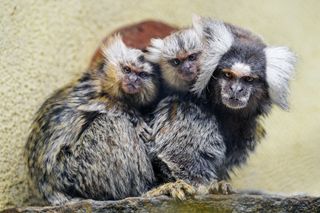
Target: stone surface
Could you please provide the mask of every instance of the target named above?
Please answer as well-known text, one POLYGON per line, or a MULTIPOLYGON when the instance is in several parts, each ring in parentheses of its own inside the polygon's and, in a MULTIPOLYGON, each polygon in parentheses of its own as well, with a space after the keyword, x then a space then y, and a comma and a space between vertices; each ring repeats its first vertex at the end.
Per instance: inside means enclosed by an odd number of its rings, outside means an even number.
POLYGON ((85 200, 77 202, 73 202, 60 206, 31 207, 6 209, 0 213, 33 212, 98 212, 96 213, 108 212, 182 212, 186 213, 191 212, 231 213, 250 212, 268 212, 272 213, 283 212, 320 212, 320 198, 318 197, 297 196, 293 197, 284 197, 273 195, 257 195, 235 194, 233 195, 216 195, 196 196, 195 198, 184 201, 179 201, 173 200, 165 196, 154 198, 144 198, 140 197, 132 198, 116 201, 101 201, 85 200))
MULTIPOLYGON (((173 31, 177 30, 177 28, 164 23, 158 21, 148 20, 142 22, 130 25, 116 30, 104 38, 102 43, 107 41, 110 36, 118 33, 121 34, 125 44, 130 47, 145 50, 149 44, 151 38, 163 38, 168 35, 173 31)), ((89 66, 92 69, 99 65, 101 63, 103 56, 101 51, 101 47, 98 47, 93 57, 89 66)))

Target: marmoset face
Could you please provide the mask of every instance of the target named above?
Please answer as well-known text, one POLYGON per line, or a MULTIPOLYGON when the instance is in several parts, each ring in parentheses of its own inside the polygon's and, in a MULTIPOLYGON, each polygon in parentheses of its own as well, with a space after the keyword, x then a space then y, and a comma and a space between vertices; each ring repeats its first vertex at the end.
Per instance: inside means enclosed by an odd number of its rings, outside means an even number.
POLYGON ((264 54, 263 49, 254 47, 247 44, 248 45, 233 46, 227 53, 223 55, 216 69, 213 74, 213 82, 211 85, 216 92, 216 94, 223 105, 228 108, 236 110, 244 108, 250 105, 256 105, 261 99, 265 97, 268 90, 265 73, 266 65, 265 55, 264 54))
POLYGON ((128 98, 142 105, 146 104, 152 101, 156 97, 157 89, 157 80, 158 76, 155 75, 154 69, 150 62, 145 60, 144 53, 140 50, 126 47, 119 36, 111 40, 109 45, 104 49, 105 59, 106 61, 104 69, 105 74, 104 89, 116 97, 124 98, 128 98))
POLYGON ((151 47, 148 48, 149 51, 148 56, 154 62, 159 64, 161 69, 163 80, 170 86, 178 90, 185 91, 189 90, 190 86, 194 83, 199 72, 200 66, 200 59, 202 48, 202 43, 199 35, 195 32, 193 28, 185 29, 172 34, 164 39, 153 39, 151 42, 151 47))
POLYGON ((120 69, 121 87, 124 93, 131 94, 135 94, 139 93, 148 88, 148 84, 152 84, 151 77, 152 79, 153 72, 152 74, 152 69, 150 65, 146 63, 144 63, 144 57, 145 56, 141 55, 138 58, 138 62, 124 62, 124 63, 120 65, 119 70, 120 69))

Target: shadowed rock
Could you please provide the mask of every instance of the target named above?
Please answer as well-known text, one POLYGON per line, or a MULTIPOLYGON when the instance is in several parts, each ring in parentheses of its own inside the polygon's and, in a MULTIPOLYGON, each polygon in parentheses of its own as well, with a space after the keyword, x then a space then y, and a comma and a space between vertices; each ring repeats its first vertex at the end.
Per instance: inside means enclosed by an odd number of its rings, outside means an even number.
POLYGON ((153 198, 147 198, 137 197, 116 201, 101 201, 85 200, 77 202, 71 202, 61 206, 32 207, 16 208, 9 209, 2 211, 2 213, 13 212, 11 213, 20 212, 98 212, 175 212, 214 212, 218 213, 239 212, 307 212, 320 212, 320 198, 316 197, 300 196, 286 197, 275 195, 257 195, 235 194, 233 195, 215 195, 197 196, 191 199, 184 201, 177 201, 164 196, 153 198))

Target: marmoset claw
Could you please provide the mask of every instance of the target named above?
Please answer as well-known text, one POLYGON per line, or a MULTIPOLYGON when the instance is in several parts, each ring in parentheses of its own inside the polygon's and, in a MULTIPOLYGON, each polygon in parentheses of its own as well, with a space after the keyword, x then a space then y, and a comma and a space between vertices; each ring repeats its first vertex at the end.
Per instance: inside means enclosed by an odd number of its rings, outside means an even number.
POLYGON ((191 185, 182 180, 178 180, 175 182, 167 183, 149 191, 143 196, 149 197, 153 197, 157 196, 166 195, 171 197, 175 199, 181 200, 185 200, 188 196, 192 196, 194 195, 196 191, 194 187, 191 185))

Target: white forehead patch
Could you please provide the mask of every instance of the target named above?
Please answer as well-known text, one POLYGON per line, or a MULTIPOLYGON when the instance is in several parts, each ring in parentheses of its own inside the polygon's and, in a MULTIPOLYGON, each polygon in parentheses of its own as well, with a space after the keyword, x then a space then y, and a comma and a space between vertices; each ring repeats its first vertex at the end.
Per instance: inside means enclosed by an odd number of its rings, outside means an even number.
POLYGON ((231 68, 232 70, 239 71, 244 74, 249 75, 251 71, 251 70, 250 66, 244 63, 238 62, 237 62, 233 64, 231 68))

